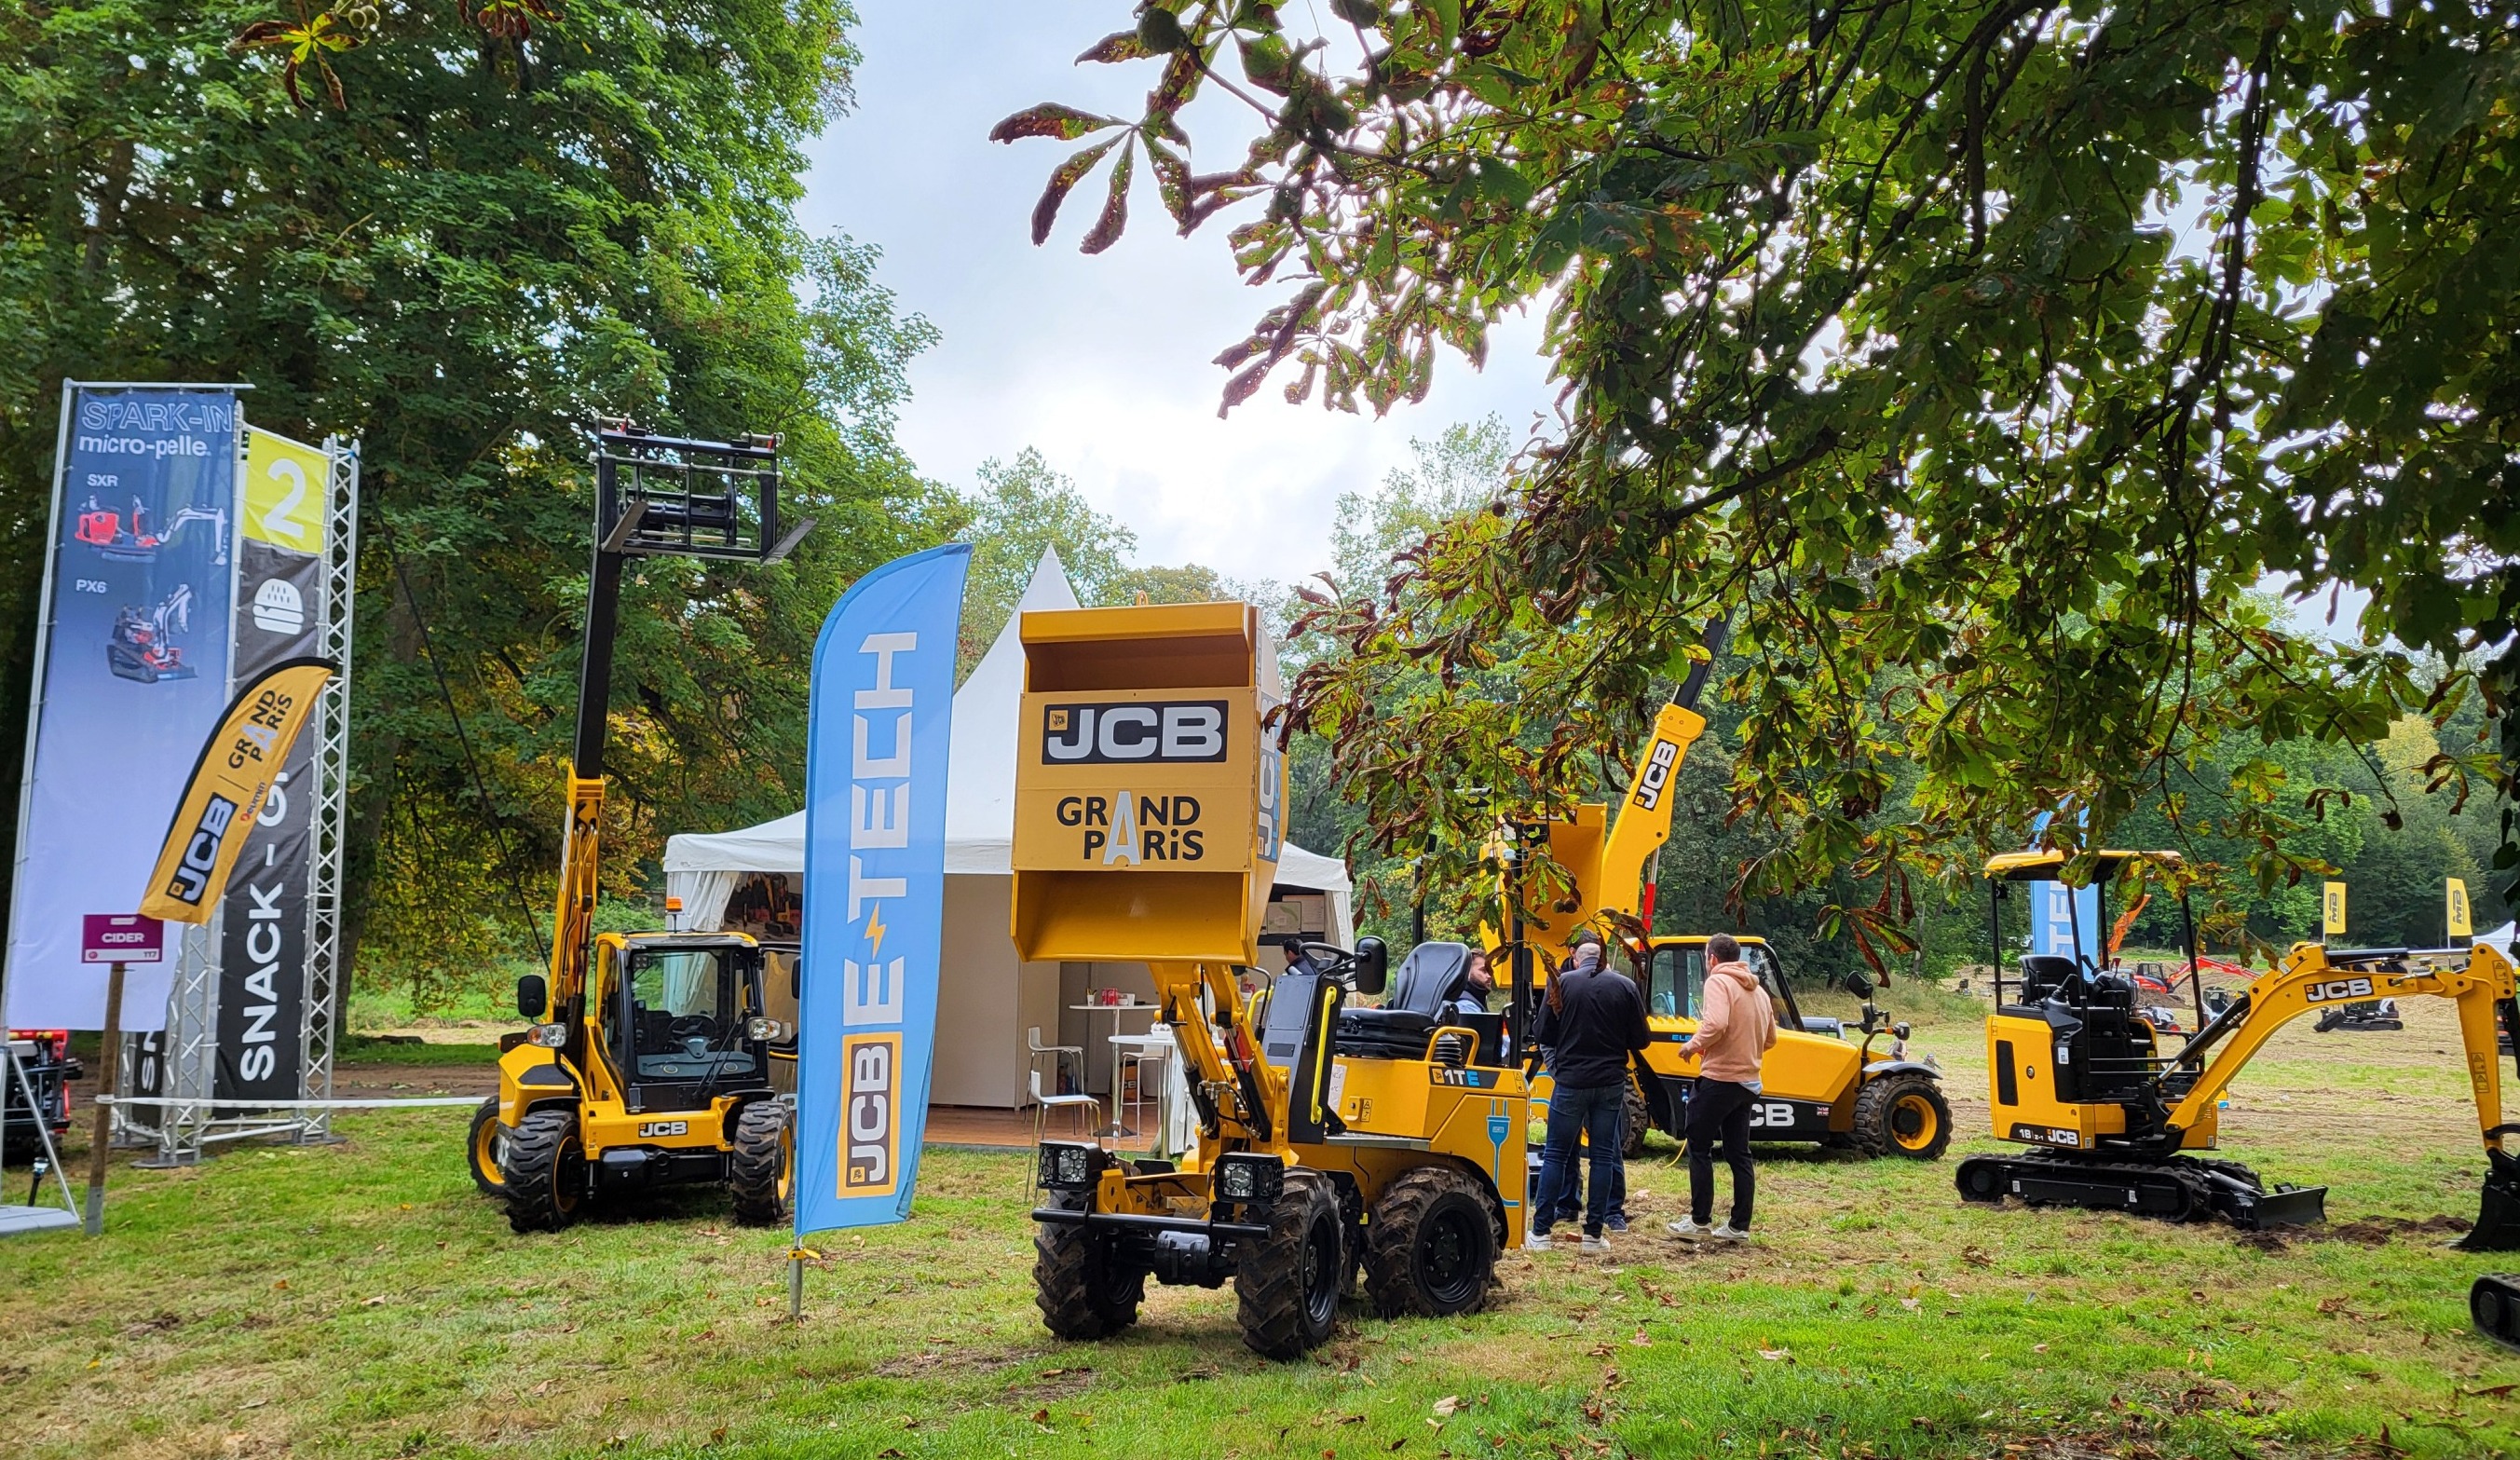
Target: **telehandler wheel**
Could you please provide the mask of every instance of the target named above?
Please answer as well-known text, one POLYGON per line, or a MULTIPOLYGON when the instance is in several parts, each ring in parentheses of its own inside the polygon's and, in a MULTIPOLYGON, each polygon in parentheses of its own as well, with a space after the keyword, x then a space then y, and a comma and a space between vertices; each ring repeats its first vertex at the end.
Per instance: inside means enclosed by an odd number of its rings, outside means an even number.
POLYGON ((1474 1311, 1484 1303, 1498 1250, 1487 1194, 1467 1174, 1447 1166, 1423 1166, 1389 1184, 1373 1208, 1366 1260, 1368 1291, 1380 1317, 1440 1316, 1474 1311))
POLYGON ((1947 1148, 1952 1134, 1952 1114, 1937 1081, 1918 1072, 1903 1072, 1868 1081, 1857 1096, 1853 1134, 1860 1149, 1872 1158, 1896 1156, 1917 1160, 1937 1160, 1947 1148))
POLYGON ((484 1100, 472 1118, 468 1136, 467 1156, 472 1176, 482 1195, 503 1200, 507 1194, 500 1163, 508 1140, 499 1123, 499 1100, 494 1096, 484 1100))
POLYGON ((746 1225, 772 1225, 788 1219, 793 1176, 793 1132, 787 1106, 774 1099, 762 1099, 745 1106, 739 1117, 729 1165, 729 1183, 735 1219, 746 1225))
MULTIPOLYGON (((1036 1302, 1050 1331, 1060 1339, 1090 1341, 1118 1333, 1136 1322, 1146 1275, 1117 1261, 1113 1238, 1084 1226, 1043 1223, 1036 1228, 1036 1302)), ((1061 1209, 1086 1209, 1091 1200, 1087 1193, 1052 1192, 1049 1205, 1061 1209)))
POLYGON ((1296 1358, 1328 1339, 1335 1325, 1345 1238, 1340 1226, 1337 1201, 1328 1177, 1316 1172, 1288 1171, 1279 1197, 1266 1214, 1267 1236, 1248 1241, 1238 1257, 1236 1279, 1239 1323, 1246 1346, 1267 1358, 1296 1358))
POLYGON ((1651 1109, 1642 1091, 1632 1079, 1626 1087, 1623 1115, 1622 1158, 1635 1161, 1642 1155, 1646 1130, 1651 1126, 1651 1109))
POLYGON ((513 1129, 502 1157, 501 1168, 512 1228, 517 1232, 559 1231, 574 1221, 583 1203, 583 1150, 574 1112, 564 1107, 552 1106, 531 1111, 513 1129))

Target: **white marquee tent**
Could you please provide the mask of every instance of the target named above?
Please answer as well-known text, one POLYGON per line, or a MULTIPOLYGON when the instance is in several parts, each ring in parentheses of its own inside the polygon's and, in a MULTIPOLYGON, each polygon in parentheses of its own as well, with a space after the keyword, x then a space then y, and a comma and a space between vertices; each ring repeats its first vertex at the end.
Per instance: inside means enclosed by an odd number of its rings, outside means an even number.
MULTIPOLYGON (((1075 1012, 1090 987, 1115 987, 1150 999, 1152 983, 1142 965, 1024 964, 1016 959, 1010 930, 1014 768, 1023 666, 1017 619, 1012 617, 954 698, 949 770, 942 985, 931 1099, 938 1104, 1011 1109, 1027 1103, 1028 1029, 1040 1028, 1043 1043, 1086 1047, 1092 1087, 1106 1085, 1110 1052, 1096 1043, 1113 1031, 1111 1020, 1075 1012)), ((717 834, 687 834, 669 838, 664 858, 668 895, 682 899, 682 927, 703 930, 724 926, 730 902, 747 878, 763 875, 802 878, 806 819, 801 811, 758 826, 717 834)), ((1272 928, 1348 942, 1352 886, 1343 864, 1288 844, 1282 848, 1272 928)), ((1017 611, 1073 608, 1079 604, 1055 553, 1044 554, 1017 611)))

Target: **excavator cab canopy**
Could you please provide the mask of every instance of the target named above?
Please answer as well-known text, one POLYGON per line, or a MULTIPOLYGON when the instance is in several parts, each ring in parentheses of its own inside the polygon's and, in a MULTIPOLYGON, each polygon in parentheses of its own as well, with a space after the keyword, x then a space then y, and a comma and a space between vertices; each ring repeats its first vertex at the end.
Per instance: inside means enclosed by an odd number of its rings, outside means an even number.
MULTIPOLYGON (((1983 873, 1988 879, 2014 882, 2056 881, 2073 856, 2057 848, 2001 853, 1987 859, 1983 873)), ((2137 861, 2171 867, 2184 865, 2179 852, 2103 849, 2094 854, 2093 883, 2111 881, 2127 862, 2137 861)))

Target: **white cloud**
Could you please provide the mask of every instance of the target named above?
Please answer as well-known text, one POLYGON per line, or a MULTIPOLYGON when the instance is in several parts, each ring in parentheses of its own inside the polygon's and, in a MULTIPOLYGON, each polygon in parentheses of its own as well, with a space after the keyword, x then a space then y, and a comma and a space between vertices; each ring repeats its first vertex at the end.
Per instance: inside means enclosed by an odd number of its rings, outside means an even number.
MULTIPOLYGON (((1005 114, 1049 99, 1133 116, 1155 74, 1152 65, 1072 67, 1070 59, 1101 34, 1132 23, 1127 4, 980 5, 968 0, 883 0, 864 5, 857 108, 814 146, 802 217, 811 230, 842 230, 884 251, 878 278, 943 331, 942 342, 911 367, 915 397, 901 415, 899 438, 925 474, 968 486, 980 462, 1035 445, 1098 506, 1136 530, 1146 563, 1201 562, 1233 576, 1293 580, 1328 565, 1328 519, 1334 497, 1409 461, 1408 440, 1496 411, 1518 435, 1552 402, 1536 315, 1511 318, 1494 334, 1484 374, 1447 351, 1427 401, 1377 421, 1284 403, 1273 387, 1221 422, 1215 412, 1227 372, 1209 363, 1286 292, 1242 288, 1226 251, 1232 213, 1179 239, 1141 165, 1126 238, 1099 257, 1075 251, 1104 196, 1100 174, 1072 194, 1050 244, 1035 250, 1027 226, 1033 204, 1063 144, 989 144, 986 131, 1005 114)), ((1208 147, 1192 163, 1203 172, 1237 165, 1249 127, 1204 98, 1186 123, 1208 147)))

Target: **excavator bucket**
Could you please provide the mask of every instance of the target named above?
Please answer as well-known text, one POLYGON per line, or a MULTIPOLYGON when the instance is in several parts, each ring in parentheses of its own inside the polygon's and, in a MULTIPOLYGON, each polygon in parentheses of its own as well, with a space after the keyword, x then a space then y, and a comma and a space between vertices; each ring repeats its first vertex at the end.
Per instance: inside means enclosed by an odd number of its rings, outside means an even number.
POLYGON ((2520 1251, 2520 1162, 2497 1147, 2488 1146, 2489 1171, 2482 1189, 2480 1214, 2474 1226, 2456 1246, 2469 1251, 2488 1252, 2520 1251))

